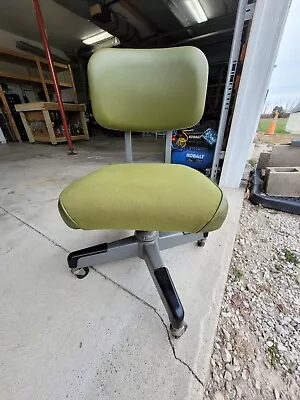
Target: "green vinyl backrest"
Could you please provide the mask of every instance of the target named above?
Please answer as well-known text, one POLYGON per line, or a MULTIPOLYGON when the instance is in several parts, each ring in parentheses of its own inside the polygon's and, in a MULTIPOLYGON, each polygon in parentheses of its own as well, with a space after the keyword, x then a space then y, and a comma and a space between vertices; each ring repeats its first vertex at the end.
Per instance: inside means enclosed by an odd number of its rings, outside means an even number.
POLYGON ((88 66, 88 74, 90 95, 94 117, 99 124, 109 129, 136 131, 160 131, 191 127, 200 121, 204 110, 208 75, 208 65, 206 57, 198 48, 189 46, 163 49, 102 49, 95 52, 90 59, 88 66))

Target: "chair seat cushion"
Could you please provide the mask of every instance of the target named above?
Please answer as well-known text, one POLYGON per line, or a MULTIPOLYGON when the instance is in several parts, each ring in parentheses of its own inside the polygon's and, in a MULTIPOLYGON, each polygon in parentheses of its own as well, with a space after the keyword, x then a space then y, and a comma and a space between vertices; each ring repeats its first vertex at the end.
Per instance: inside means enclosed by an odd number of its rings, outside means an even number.
POLYGON ((104 167, 86 176, 75 181, 61 192, 59 199, 59 211, 65 223, 75 229, 93 230, 104 229, 120 229, 133 230, 190 232, 209 231, 217 229, 222 225, 227 213, 227 203, 220 188, 198 171, 182 165, 160 164, 118 164, 104 167))

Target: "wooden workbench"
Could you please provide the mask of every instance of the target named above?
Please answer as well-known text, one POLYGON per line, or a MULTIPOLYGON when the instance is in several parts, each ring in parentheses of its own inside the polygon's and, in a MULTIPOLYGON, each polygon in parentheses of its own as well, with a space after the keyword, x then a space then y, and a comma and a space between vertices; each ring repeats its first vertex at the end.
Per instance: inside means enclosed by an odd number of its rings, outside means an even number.
MULTIPOLYGON (((51 93, 54 93, 54 85, 49 70, 48 62, 45 58, 31 55, 27 53, 1 47, 0 48, 0 74, 1 82, 7 83, 12 82, 20 84, 27 84, 38 89, 42 88, 47 102, 50 102, 51 93)), ((53 61, 54 67, 59 79, 58 84, 61 90, 69 89, 71 95, 74 102, 78 104, 78 99, 74 81, 73 73, 70 64, 65 64, 53 61)), ((6 99, 5 94, 0 85, 0 107, 2 104, 9 125, 16 141, 22 142, 22 140, 10 109, 6 99)))
MULTIPOLYGON (((34 103, 20 104, 15 106, 16 110, 20 113, 21 118, 29 140, 31 143, 38 142, 49 142, 55 145, 60 142, 66 142, 67 140, 64 134, 60 117, 58 103, 52 102, 32 102, 34 103)), ((88 140, 89 136, 85 116, 85 104, 74 104, 64 103, 64 107, 68 122, 72 140, 88 140)))

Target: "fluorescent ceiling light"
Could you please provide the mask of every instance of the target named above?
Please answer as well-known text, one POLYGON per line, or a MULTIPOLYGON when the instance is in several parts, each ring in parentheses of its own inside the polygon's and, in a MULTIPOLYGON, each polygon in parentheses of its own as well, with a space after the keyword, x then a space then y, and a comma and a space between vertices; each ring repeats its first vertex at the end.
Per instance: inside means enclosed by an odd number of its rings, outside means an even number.
POLYGON ((207 21, 207 17, 199 1, 200 0, 165 0, 168 5, 170 9, 183 26, 188 27, 196 23, 199 23, 207 21))
POLYGON ((93 47, 94 51, 95 50, 103 48, 109 48, 117 46, 120 44, 120 40, 116 37, 112 37, 109 39, 107 39, 98 43, 96 43, 93 47))
POLYGON ((91 45, 109 39, 113 37, 114 36, 105 31, 103 31, 97 34, 86 38, 82 40, 83 43, 87 45, 91 45))
POLYGON ((188 9, 192 14, 195 19, 198 23, 204 22, 208 20, 206 15, 199 1, 197 0, 185 0, 184 3, 188 9))

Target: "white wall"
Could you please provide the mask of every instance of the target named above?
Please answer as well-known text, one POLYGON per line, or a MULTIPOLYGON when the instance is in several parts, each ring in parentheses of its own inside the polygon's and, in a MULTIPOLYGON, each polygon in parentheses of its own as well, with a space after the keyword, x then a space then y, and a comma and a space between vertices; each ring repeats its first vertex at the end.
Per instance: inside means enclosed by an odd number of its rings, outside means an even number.
POLYGON ((285 130, 290 133, 295 134, 300 134, 300 112, 296 112, 298 113, 291 113, 288 119, 287 124, 285 130))
MULTIPOLYGON (((39 48, 43 50, 43 44, 11 33, 6 31, 0 30, 0 43, 2 47, 17 51, 25 54, 29 54, 31 53, 24 52, 16 48, 16 43, 19 41, 23 41, 39 48)), ((30 101, 38 101, 37 92, 43 89, 41 84, 40 88, 36 85, 31 85, 27 83, 7 82, 9 89, 20 96, 22 103, 23 101, 23 94, 25 89, 26 95, 30 101)), ((0 61, 0 69, 11 71, 17 73, 39 77, 38 72, 36 68, 14 64, 2 61, 0 61)), ((69 89, 61 91, 64 102, 73 101, 73 91, 69 89)), ((51 53, 69 61, 69 59, 65 53, 61 50, 56 48, 51 48, 51 53)), ((65 72, 60 72, 58 75, 58 79, 64 82, 70 82, 69 74, 65 72)), ((44 78, 51 79, 50 73, 44 71, 44 78)), ((5 78, 0 78, 0 82, 5 81, 5 78)))
MULTIPOLYGON (((43 47, 42 42, 37 42, 26 38, 21 36, 16 35, 6 31, 0 30, 0 39, 1 47, 9 48, 10 49, 20 51, 22 51, 16 48, 16 42, 21 41, 23 41, 31 45, 38 47, 43 50, 43 47)), ((52 54, 62 58, 68 61, 69 59, 67 55, 61 50, 60 49, 51 47, 51 50, 52 54)), ((26 16, 23 17, 26 18, 26 16)), ((24 53, 27 54, 29 53, 24 53)))
POLYGON ((256 3, 247 49, 234 111, 220 182, 220 186, 224 187, 235 188, 239 187, 248 157, 250 148, 253 141, 266 96, 269 83, 276 59, 280 42, 291 2, 291 0, 259 0, 256 3))
POLYGON ((2 130, 0 126, 0 145, 2 143, 6 143, 6 139, 5 138, 2 130))

